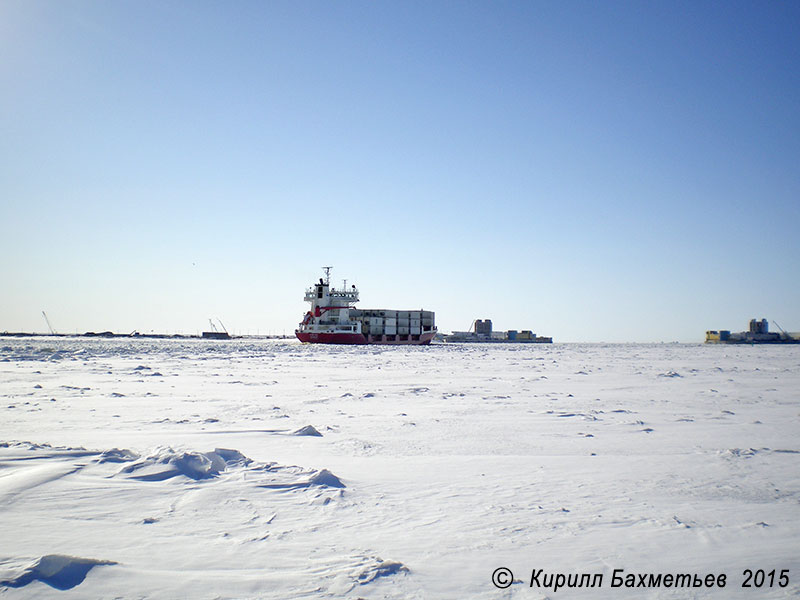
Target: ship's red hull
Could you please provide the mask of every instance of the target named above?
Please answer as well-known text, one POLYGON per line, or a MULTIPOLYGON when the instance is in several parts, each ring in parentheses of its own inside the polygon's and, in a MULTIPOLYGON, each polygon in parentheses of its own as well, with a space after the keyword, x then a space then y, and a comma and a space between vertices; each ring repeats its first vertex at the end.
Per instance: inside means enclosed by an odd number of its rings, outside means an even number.
POLYGON ((296 330, 296 336, 301 342, 308 343, 333 344, 360 345, 374 344, 385 345, 426 345, 430 344, 436 332, 427 332, 417 336, 407 335, 385 336, 387 335, 374 336, 370 335, 366 336, 358 333, 326 333, 322 332, 318 333, 296 330))
POLYGON ((305 332, 296 330, 296 336, 301 342, 308 343, 338 344, 359 345, 367 344, 367 340, 364 335, 357 333, 323 333, 305 332))

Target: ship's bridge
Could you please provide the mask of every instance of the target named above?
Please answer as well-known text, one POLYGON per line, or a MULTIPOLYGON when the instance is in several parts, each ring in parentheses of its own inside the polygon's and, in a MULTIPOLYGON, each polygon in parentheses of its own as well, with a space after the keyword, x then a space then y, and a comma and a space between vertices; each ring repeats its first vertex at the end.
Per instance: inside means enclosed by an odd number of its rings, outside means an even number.
POLYGON ((359 295, 358 291, 354 285, 350 290, 339 290, 333 289, 329 290, 329 297, 336 299, 340 299, 350 303, 356 303, 359 299, 359 295))
POLYGON ((337 306, 346 307, 359 301, 359 293, 355 285, 348 289, 340 289, 330 288, 328 284, 321 282, 307 289, 305 293, 305 301, 310 303, 314 306, 337 306))

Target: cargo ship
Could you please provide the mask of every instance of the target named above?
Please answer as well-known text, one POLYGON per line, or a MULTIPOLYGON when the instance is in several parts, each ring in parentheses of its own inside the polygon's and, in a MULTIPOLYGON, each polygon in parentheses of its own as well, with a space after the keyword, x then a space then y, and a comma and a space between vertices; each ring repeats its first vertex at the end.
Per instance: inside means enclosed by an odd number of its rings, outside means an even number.
POLYGON ((306 290, 305 301, 312 305, 294 334, 303 343, 344 344, 356 344, 425 345, 430 344, 437 332, 434 312, 422 310, 416 311, 406 311, 386 309, 358 309, 353 306, 359 301, 359 292, 354 284, 349 289, 345 281, 341 289, 333 288, 330 283, 330 272, 333 267, 322 267, 326 277, 306 290))
POLYGON ((751 319, 748 331, 744 332, 733 333, 728 330, 712 330, 706 331, 706 336, 705 343, 718 344, 800 344, 800 333, 790 333, 782 330, 779 325, 775 324, 782 333, 770 332, 767 319, 751 319))
POLYGON ((539 336, 529 330, 522 330, 494 331, 491 319, 476 319, 473 323, 468 331, 457 331, 445 336, 444 341, 448 343, 463 343, 467 342, 476 343, 552 343, 552 337, 543 336, 539 336))

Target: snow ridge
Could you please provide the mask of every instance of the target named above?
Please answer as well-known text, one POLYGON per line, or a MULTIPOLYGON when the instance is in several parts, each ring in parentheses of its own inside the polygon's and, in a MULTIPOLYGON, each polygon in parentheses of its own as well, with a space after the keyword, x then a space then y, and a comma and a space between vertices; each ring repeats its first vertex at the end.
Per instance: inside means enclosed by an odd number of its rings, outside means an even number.
POLYGON ((18 576, 12 579, 0 581, 0 586, 15 588, 23 587, 34 581, 40 581, 58 590, 67 590, 75 587, 83 582, 89 572, 93 567, 103 565, 116 565, 115 561, 100 560, 55 554, 43 556, 25 570, 18 576))

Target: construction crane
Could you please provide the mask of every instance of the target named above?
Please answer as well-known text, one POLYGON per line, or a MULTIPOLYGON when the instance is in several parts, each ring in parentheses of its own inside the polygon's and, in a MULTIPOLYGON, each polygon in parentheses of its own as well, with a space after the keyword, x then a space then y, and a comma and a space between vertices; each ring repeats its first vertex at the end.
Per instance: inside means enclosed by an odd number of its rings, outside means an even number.
POLYGON ((227 330, 222 322, 219 318, 217 318, 217 322, 219 323, 220 328, 216 326, 211 318, 209 318, 209 322, 211 327, 212 332, 223 332, 227 334, 227 330))
POLYGON ((208 339, 230 339, 230 336, 221 320, 218 317, 216 320, 219 326, 217 326, 212 318, 209 318, 208 321, 211 327, 211 331, 205 332, 202 333, 202 337, 208 339))
POLYGON ((777 322, 773 320, 773 324, 781 331, 784 337, 784 338, 788 339, 791 337, 777 322))
POLYGON ((222 319, 217 318, 217 320, 223 331, 227 334, 228 334, 228 332, 223 323, 221 320, 222 319))
POLYGON ((56 335, 56 333, 53 328, 47 316, 45 311, 42 311, 42 314, 45 320, 51 335, 56 335))

